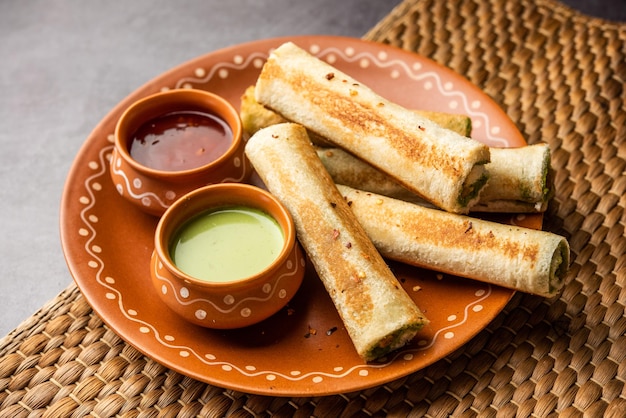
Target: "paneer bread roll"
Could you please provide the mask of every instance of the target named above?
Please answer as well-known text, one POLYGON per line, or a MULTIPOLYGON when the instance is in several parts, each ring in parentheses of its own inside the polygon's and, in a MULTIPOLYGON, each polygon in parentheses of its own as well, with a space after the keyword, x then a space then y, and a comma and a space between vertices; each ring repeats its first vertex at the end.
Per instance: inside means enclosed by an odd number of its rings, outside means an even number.
POLYGON ((477 212, 544 212, 553 193, 553 189, 550 178, 551 162, 551 153, 548 145, 544 143, 539 143, 532 145, 516 148, 491 148, 491 161, 487 166, 490 176, 489 182, 481 193, 480 200, 469 210, 477 212))
POLYGON ((294 220, 299 240, 309 257, 332 300, 359 355, 366 361, 373 360, 405 345, 428 321, 394 276, 358 222, 317 156, 304 127, 290 123, 270 126, 259 131, 250 138, 246 146, 246 154, 270 192, 274 195, 288 208, 294 220))
MULTIPOLYGON (((271 125, 279 123, 284 123, 289 121, 275 112, 265 107, 256 101, 254 92, 255 86, 249 86, 244 92, 241 97, 240 106, 240 116, 242 120, 244 131, 251 135, 258 130, 271 125)), ((440 125, 441 127, 455 131, 461 135, 471 137, 472 125, 471 118, 466 115, 443 112, 423 110, 413 110, 417 113, 440 125)), ((308 131, 309 136, 312 142, 316 145, 331 145, 328 141, 308 131)))
POLYGON ((570 250, 567 240, 558 235, 543 231, 492 222, 424 207, 403 201, 339 185, 337 185, 361 225, 384 257, 413 265, 494 284, 528 293, 549 297, 556 295, 562 288, 569 265, 570 250))
MULTIPOLYGON (((552 195, 553 190, 549 174, 551 169, 550 162, 550 151, 548 145, 543 143, 516 148, 490 148, 491 160, 486 166, 490 176, 489 181, 481 193, 478 201, 469 208, 470 212, 533 213, 544 212, 552 195)), ((423 200, 389 176, 365 162, 355 157, 342 149, 334 147, 317 147, 316 150, 326 168, 335 182, 358 189, 420 204, 426 204, 423 200)))
POLYGON ((488 180, 488 174, 484 167, 490 160, 489 148, 476 140, 462 136, 378 95, 366 86, 330 65, 318 59, 289 41, 273 51, 264 65, 255 87, 255 97, 257 101, 289 120, 303 125, 309 130, 351 153, 391 176, 406 187, 440 208, 453 212, 464 213, 478 200, 480 192, 488 180))
MULTIPOLYGON (((470 212, 530 213, 545 211, 552 193, 551 185, 548 178, 550 167, 550 151, 547 144, 535 144, 526 147, 512 148, 490 148, 490 162, 485 166, 489 174, 489 181, 481 192, 479 200, 469 208, 470 212)), ((312 132, 308 131, 312 143, 319 147, 317 151, 326 168, 337 183, 403 200, 425 204, 424 200, 391 177, 342 149, 335 147, 327 140, 312 132)), ((255 86, 249 86, 241 97, 240 115, 246 131, 250 134, 270 125, 287 122, 285 118, 257 102, 254 96, 255 86)), ((445 128, 470 138, 472 129, 471 120, 468 116, 443 112, 420 110, 412 110, 445 128)))

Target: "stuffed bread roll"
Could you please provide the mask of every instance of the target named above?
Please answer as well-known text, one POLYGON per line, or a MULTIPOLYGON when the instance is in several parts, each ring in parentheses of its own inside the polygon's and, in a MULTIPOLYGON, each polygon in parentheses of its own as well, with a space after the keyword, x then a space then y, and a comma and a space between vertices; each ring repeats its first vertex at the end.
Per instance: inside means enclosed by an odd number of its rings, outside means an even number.
MULTIPOLYGON (((486 166, 490 177, 489 181, 481 193, 478 202, 469 208, 470 212, 533 213, 546 211, 552 192, 551 183, 549 179, 550 163, 550 151, 547 144, 537 144, 518 148, 490 148, 491 160, 486 166)), ((316 150, 326 168, 335 182, 358 189, 420 204, 426 204, 423 200, 386 174, 339 148, 317 147, 316 150)))
POLYGON ((490 161, 489 148, 477 141, 443 128, 430 120, 383 98, 361 83, 311 55, 289 41, 274 50, 263 67, 255 87, 255 97, 257 101, 291 121, 301 124, 309 130, 351 153, 391 176, 397 181, 433 204, 448 211, 466 213, 475 202, 489 177, 484 165, 490 161))
POLYGON ((556 295, 562 287, 569 264, 569 245, 565 238, 549 232, 496 223, 424 207, 395 199, 338 185, 341 192, 358 220, 383 256, 405 263, 468 278, 482 281, 525 292, 548 297, 556 295))
MULTIPOLYGON (((256 101, 255 96, 255 86, 249 86, 241 96, 240 107, 240 115, 244 129, 250 136, 258 130, 274 124, 290 122, 275 112, 265 107, 256 101)), ((412 110, 415 112, 429 119, 444 128, 452 130, 463 136, 471 137, 472 125, 471 118, 465 115, 443 112, 420 110, 412 110)), ((327 140, 316 135, 312 132, 308 131, 311 142, 317 145, 327 146, 331 145, 327 140)))
POLYGON ((294 220, 299 240, 309 257, 332 300, 359 355, 366 361, 371 361, 406 344, 428 321, 401 286, 359 224, 317 156, 304 127, 296 124, 286 123, 263 128, 250 138, 246 146, 246 154, 269 190, 288 208, 294 220))
POLYGON ((550 177, 551 163, 551 156, 549 146, 543 143, 516 148, 490 148, 491 156, 491 161, 487 166, 490 176, 490 181, 483 190, 479 201, 469 210, 479 212, 544 212, 553 193, 550 177))

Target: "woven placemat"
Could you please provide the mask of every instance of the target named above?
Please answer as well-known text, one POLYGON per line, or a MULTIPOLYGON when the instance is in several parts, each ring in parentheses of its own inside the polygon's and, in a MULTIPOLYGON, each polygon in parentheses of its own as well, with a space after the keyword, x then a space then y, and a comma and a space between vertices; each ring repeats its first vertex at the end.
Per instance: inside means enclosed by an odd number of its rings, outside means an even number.
POLYGON ((483 331, 455 353, 418 372, 388 384, 355 393, 315 398, 274 398, 227 390, 193 380, 161 366, 129 346, 103 323, 73 284, 0 342, 0 417, 124 416, 129 417, 178 416, 407 416, 591 416, 626 416, 626 239, 624 235, 626 196, 626 26, 584 17, 551 0, 463 0, 406 0, 365 36, 428 56, 464 75, 502 105, 530 143, 545 141, 551 146, 557 193, 546 216, 545 228, 569 238, 573 263, 562 296, 549 300, 517 293, 503 312, 483 331))

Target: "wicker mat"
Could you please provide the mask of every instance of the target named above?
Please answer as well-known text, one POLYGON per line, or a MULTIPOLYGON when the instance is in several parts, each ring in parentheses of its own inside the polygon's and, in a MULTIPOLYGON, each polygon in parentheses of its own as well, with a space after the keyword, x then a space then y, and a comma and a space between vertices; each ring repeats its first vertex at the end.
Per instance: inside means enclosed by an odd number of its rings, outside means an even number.
POLYGON ((395 45, 428 56, 466 76, 500 104, 512 118, 530 143, 546 141, 551 147, 556 175, 556 196, 546 216, 545 229, 568 237, 572 250, 572 265, 563 294, 552 301, 518 293, 494 322, 458 351, 426 368, 394 382, 357 393, 311 398, 274 398, 226 390, 190 379, 158 364, 133 349, 105 326, 73 284, 0 342, 0 417, 41 416, 216 416, 464 416, 626 416, 626 236, 626 26, 587 18, 550 0, 406 0, 365 36, 369 39, 395 45))

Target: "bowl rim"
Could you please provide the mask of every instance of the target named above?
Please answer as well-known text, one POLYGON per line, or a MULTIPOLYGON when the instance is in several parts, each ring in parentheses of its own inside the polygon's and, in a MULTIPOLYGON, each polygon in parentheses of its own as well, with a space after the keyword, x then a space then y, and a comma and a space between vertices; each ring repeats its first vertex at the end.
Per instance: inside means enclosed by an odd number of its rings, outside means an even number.
MULTIPOLYGON (((243 143, 243 125, 238 111, 230 102, 221 96, 206 90, 187 88, 177 88, 157 92, 142 98, 130 104, 122 113, 116 123, 114 133, 114 142, 115 148, 121 157, 132 167, 139 172, 152 177, 159 177, 167 179, 174 179, 206 173, 219 166, 231 160, 243 143), (122 130, 132 121, 132 117, 139 112, 149 112, 152 106, 166 106, 169 100, 178 111, 191 110, 204 110, 223 120, 229 127, 232 132, 232 140, 228 149, 217 158, 208 163, 185 170, 160 170, 141 164, 130 155, 127 139, 122 137, 122 130)), ((157 115, 147 118, 139 118, 139 126, 157 115)))
POLYGON ((295 225, 291 214, 284 204, 268 191, 254 185, 243 183, 219 183, 201 187, 182 196, 171 205, 164 213, 159 220, 154 235, 154 250, 159 260, 167 271, 177 280, 202 288, 216 290, 230 289, 234 287, 241 289, 255 286, 268 280, 289 258, 297 244, 295 225), (277 221, 283 232, 284 241, 281 251, 275 259, 263 269, 252 275, 234 280, 221 282, 199 279, 184 272, 177 267, 171 258, 169 248, 171 238, 185 222, 206 211, 234 205, 245 206, 262 210, 277 221), (211 205, 202 205, 194 210, 189 204, 194 200, 202 199, 208 195, 214 195, 222 198, 224 203, 211 205), (276 209, 271 211, 267 209, 268 205, 276 209), (232 201, 233 197, 239 198, 237 202, 232 201))

